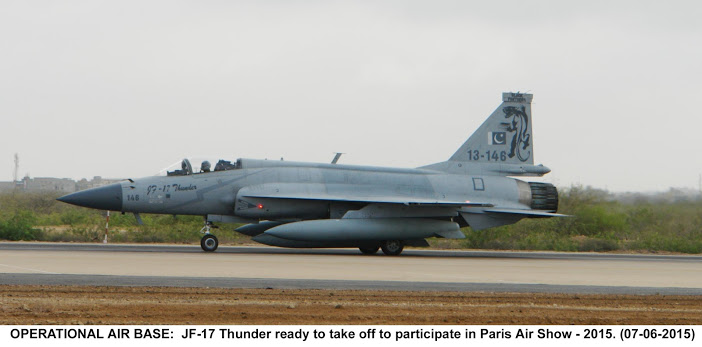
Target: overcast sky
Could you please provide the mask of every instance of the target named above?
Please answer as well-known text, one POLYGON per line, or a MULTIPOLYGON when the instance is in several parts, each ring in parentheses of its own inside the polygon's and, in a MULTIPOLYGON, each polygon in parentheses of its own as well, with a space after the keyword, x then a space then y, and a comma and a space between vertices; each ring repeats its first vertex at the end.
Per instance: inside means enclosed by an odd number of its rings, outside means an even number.
POLYGON ((501 102, 502 91, 533 92, 532 103, 535 161, 553 169, 545 180, 563 187, 578 183, 616 191, 647 191, 681 187, 696 188, 702 168, 702 4, 698 1, 486 1, 479 3, 461 1, 0 1, 0 7, 0 181, 13 179, 13 153, 20 153, 20 175, 79 178, 98 176, 120 178, 149 176, 184 157, 228 158, 261 158, 329 162, 336 151, 345 152, 341 163, 404 167, 415 167, 446 160, 501 102))

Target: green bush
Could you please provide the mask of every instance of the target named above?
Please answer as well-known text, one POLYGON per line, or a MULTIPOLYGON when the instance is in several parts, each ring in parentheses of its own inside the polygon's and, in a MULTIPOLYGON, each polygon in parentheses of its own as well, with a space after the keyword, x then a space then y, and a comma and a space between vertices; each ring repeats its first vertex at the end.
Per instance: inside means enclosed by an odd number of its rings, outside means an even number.
POLYGON ((702 201, 674 199, 670 202, 654 196, 650 200, 640 197, 630 203, 618 202, 610 193, 589 187, 575 186, 559 190, 559 212, 573 216, 568 218, 526 219, 514 224, 488 230, 476 231, 467 228, 463 230, 467 238, 459 242, 460 246, 468 248, 571 251, 605 251, 624 250, 663 252, 702 253, 702 201))
POLYGON ((578 246, 577 250, 581 252, 600 252, 613 251, 619 249, 618 243, 614 240, 602 239, 592 239, 588 238, 580 242, 578 246))
MULTIPOLYGON (((568 218, 525 219, 515 224, 480 231, 464 228, 465 240, 430 240, 431 244, 446 248, 576 251, 636 251, 702 253, 702 199, 680 199, 672 195, 673 191, 652 197, 638 195, 633 198, 617 200, 614 196, 606 191, 589 187, 575 186, 559 189, 559 212, 573 216, 568 218)), ((56 201, 57 193, 17 193, 13 194, 0 194, 0 239, 96 242, 105 238, 105 212, 73 206, 56 201)), ((111 242, 160 242, 197 244, 202 236, 199 232, 203 225, 203 218, 199 216, 178 216, 141 214, 144 225, 137 225, 133 214, 112 213, 110 217, 110 229, 108 237, 111 242)), ((222 244, 248 242, 250 238, 232 231, 239 225, 224 225, 214 231, 222 244)))
POLYGON ((36 219, 33 213, 29 211, 17 211, 13 214, 5 217, 0 220, 0 239, 15 241, 22 240, 36 240, 41 238, 42 234, 40 229, 33 228, 36 219))

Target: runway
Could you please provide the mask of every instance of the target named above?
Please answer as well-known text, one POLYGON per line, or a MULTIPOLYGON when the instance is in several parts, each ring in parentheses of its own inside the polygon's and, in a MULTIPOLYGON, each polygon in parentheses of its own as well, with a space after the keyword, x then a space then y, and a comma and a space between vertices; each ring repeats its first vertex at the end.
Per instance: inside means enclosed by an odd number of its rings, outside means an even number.
POLYGON ((267 247, 221 247, 216 253, 203 253, 198 246, 122 245, 14 242, 2 242, 0 246, 0 284, 159 286, 250 288, 365 289, 402 290, 577 293, 702 295, 702 256, 598 254, 588 253, 459 251, 407 250, 400 256, 365 256, 352 249, 286 249, 267 247))

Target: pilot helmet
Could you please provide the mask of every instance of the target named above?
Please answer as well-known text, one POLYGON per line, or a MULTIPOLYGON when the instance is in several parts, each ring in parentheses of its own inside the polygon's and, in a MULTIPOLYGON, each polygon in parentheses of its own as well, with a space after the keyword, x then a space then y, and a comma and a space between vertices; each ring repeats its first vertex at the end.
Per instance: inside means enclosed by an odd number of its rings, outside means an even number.
POLYGON ((201 165, 201 171, 205 172, 209 172, 211 168, 211 165, 209 161, 203 161, 201 165))

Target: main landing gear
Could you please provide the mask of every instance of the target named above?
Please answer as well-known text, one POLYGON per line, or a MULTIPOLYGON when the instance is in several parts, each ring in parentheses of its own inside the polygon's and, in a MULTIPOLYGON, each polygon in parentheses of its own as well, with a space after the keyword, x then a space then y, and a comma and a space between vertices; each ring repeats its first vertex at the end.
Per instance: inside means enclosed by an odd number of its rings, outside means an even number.
POLYGON ((214 252, 218 247, 219 243, 217 237, 211 234, 210 233, 211 228, 216 228, 216 226, 211 223, 206 221, 204 226, 200 232, 204 234, 201 240, 201 248, 206 252, 214 252))
POLYGON ((380 246, 377 246, 373 247, 359 247, 359 250, 364 254, 369 255, 376 254, 380 248, 380 246))
POLYGON ((390 240, 384 241, 378 246, 370 247, 359 247, 359 250, 364 254, 371 255, 377 253, 379 249, 382 249, 383 253, 387 255, 394 256, 401 254, 404 248, 404 242, 401 240, 390 240))
POLYGON ((384 254, 394 256, 399 255, 403 251, 404 245, 404 244, 402 240, 387 240, 389 241, 385 241, 381 244, 381 248, 384 254))

